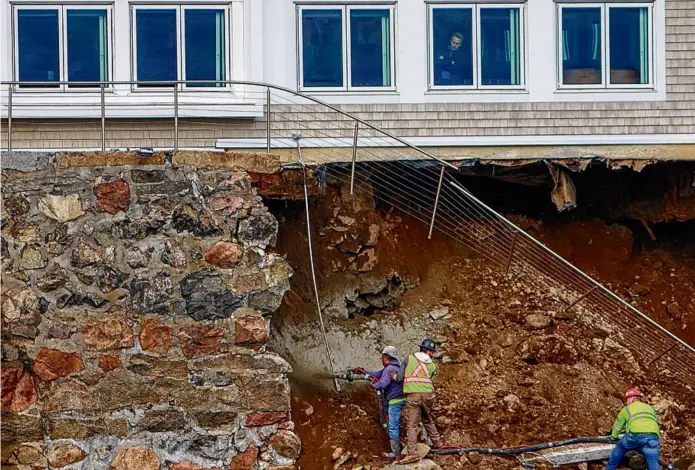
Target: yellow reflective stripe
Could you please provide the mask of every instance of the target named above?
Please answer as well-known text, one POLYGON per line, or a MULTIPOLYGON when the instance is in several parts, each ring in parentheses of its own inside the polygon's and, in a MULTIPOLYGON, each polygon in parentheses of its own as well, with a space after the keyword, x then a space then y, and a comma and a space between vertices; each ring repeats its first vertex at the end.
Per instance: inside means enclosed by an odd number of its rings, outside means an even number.
POLYGON ((392 399, 388 401, 388 404, 391 405, 403 402, 405 401, 405 398, 400 398, 396 399, 392 399))
POLYGON ((407 377, 404 379, 404 383, 432 383, 432 380, 429 378, 411 377, 407 377))

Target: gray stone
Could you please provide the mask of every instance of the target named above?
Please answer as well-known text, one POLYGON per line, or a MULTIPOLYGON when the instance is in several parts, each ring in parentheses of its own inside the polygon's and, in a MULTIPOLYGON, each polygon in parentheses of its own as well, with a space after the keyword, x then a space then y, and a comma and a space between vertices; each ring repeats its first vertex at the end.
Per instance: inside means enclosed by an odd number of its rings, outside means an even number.
POLYGON ((186 300, 186 313, 195 320, 211 320, 221 318, 229 318, 236 309, 244 305, 244 298, 229 290, 219 275, 214 271, 201 271, 187 275, 180 283, 181 296, 186 300))
POLYGON ((77 246, 73 249, 71 257, 71 264, 76 267, 83 268, 90 265, 103 261, 100 253, 94 248, 83 240, 79 238, 77 246))
POLYGON ((238 239, 250 246, 274 246, 276 241, 278 226, 277 220, 270 214, 264 214, 262 215, 252 216, 247 219, 242 220, 239 224, 238 233, 238 239))
POLYGON ((124 273, 119 270, 105 264, 101 263, 100 264, 89 266, 75 273, 80 281, 87 285, 96 285, 102 292, 107 293, 115 289, 120 287, 123 282, 128 278, 128 274, 124 273))
POLYGON ((284 293, 276 293, 269 290, 263 290, 265 291, 254 292, 249 295, 249 307, 260 311, 264 313, 271 313, 275 311, 280 307, 284 293))
POLYGON ((167 272, 161 271, 152 275, 149 273, 142 273, 130 280, 127 287, 130 293, 130 299, 133 309, 141 313, 155 313, 166 314, 170 312, 169 304, 174 290, 170 275, 167 272))
POLYGON ((187 263, 186 256, 182 249, 177 245, 173 243, 168 239, 165 243, 165 247, 163 253, 162 251, 161 260, 163 263, 175 268, 180 268, 185 267, 187 263))
POLYGON ((20 195, 9 195, 4 202, 4 210, 10 215, 13 220, 17 220, 27 214, 30 210, 30 204, 27 199, 20 195))
POLYGON ((125 260, 128 265, 133 269, 145 267, 149 264, 149 255, 151 254, 152 248, 146 253, 140 249, 135 247, 126 252, 125 256, 125 260))
POLYGON ((222 229, 218 227, 211 215, 205 211, 199 210, 190 205, 186 204, 177 208, 174 212, 172 218, 172 224, 174 229, 178 232, 187 232, 197 236, 209 237, 210 236, 218 236, 223 233, 222 229))
POLYGON ((3 170, 14 170, 24 172, 32 172, 42 170, 47 166, 50 154, 47 152, 10 151, 11 152, 3 151, 0 154, 3 170))
POLYGON ((134 220, 126 220, 113 225, 112 233, 115 237, 125 239, 132 239, 141 240, 151 235, 158 234, 167 221, 167 215, 160 212, 154 212, 145 217, 134 220))
POLYGON ((156 183, 160 183, 164 181, 166 177, 165 171, 161 170, 142 170, 136 169, 131 172, 131 177, 133 182, 139 184, 156 183))

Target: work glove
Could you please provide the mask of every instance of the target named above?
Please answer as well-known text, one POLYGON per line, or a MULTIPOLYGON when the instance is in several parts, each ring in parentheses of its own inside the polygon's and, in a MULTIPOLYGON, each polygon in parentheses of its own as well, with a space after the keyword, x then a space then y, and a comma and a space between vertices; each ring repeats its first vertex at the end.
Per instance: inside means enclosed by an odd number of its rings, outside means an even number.
POLYGON ((351 370, 351 372, 358 374, 365 375, 367 375, 367 370, 361 367, 359 367, 351 370))

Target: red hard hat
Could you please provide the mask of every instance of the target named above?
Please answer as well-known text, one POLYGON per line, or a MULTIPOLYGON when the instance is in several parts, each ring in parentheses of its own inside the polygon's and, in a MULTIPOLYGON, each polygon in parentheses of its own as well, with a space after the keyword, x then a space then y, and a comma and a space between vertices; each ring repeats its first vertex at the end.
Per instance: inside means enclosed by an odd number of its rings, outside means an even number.
POLYGON ((642 395, 640 391, 636 388, 629 388, 625 394, 625 399, 627 399, 635 397, 642 397, 642 395))

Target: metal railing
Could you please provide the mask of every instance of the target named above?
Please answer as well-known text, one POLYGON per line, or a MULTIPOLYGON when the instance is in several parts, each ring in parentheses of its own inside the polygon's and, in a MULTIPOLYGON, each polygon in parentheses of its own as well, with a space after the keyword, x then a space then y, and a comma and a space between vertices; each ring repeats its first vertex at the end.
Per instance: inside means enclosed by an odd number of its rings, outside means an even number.
MULTIPOLYGON (((258 152, 292 154, 297 151, 292 137, 301 134, 304 160, 319 167, 325 176, 345 185, 351 192, 364 190, 428 225, 430 238, 435 230, 452 238, 488 260, 506 273, 512 272, 532 283, 541 283, 565 304, 564 310, 580 311, 579 319, 593 322, 612 332, 643 367, 650 371, 675 377, 686 385, 695 386, 695 349, 658 324, 648 316, 533 238, 464 188, 457 177, 457 167, 435 155, 411 144, 382 127, 392 125, 387 121, 377 124, 313 97, 281 86, 245 81, 220 81, 215 83, 227 86, 227 93, 244 106, 253 106, 255 119, 224 120, 240 124, 238 128, 224 129, 220 120, 181 116, 181 110, 195 105, 180 99, 198 96, 196 91, 188 92, 187 86, 197 82, 147 82, 147 86, 158 85, 158 106, 162 107, 162 96, 171 96, 171 144, 158 146, 178 150, 181 142, 191 138, 180 136, 180 126, 195 124, 193 134, 223 127, 221 137, 238 137, 242 147, 245 140, 253 141, 253 146, 258 152)), ((112 81, 93 84, 80 83, 83 94, 85 85, 95 85, 94 93, 99 93, 100 149, 138 147, 134 145, 118 145, 118 138, 108 139, 109 121, 119 122, 108 112, 119 107, 118 99, 107 100, 107 87, 135 86, 135 81, 112 81), (109 139, 116 145, 108 146, 109 139)), ((46 82, 3 82, 9 89, 7 104, 8 148, 12 150, 12 120, 22 86, 46 86, 46 82)), ((236 101, 221 101, 196 108, 209 112, 211 107, 229 111, 228 117, 235 117, 236 101)), ((70 82, 52 82, 49 84, 70 86, 70 82)))

